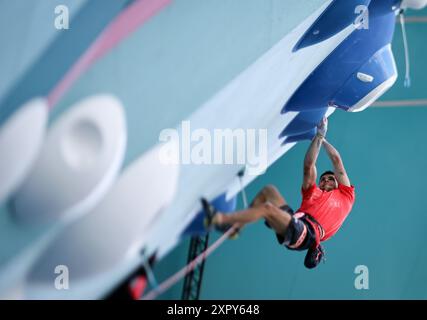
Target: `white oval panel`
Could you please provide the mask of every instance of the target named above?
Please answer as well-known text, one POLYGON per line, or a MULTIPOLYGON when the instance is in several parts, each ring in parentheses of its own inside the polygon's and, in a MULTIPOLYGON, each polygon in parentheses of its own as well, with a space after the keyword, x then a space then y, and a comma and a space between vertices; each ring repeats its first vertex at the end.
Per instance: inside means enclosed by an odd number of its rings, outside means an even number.
POLYGON ((117 176, 123 162, 126 146, 127 134, 126 123, 123 106, 115 97, 107 95, 99 95, 85 99, 73 106, 55 122, 48 132, 38 158, 26 180, 21 186, 14 196, 12 204, 13 213, 19 222, 30 223, 50 222, 59 219, 73 219, 91 210, 111 186, 117 176))
POLYGON ((45 99, 37 98, 30 101, 18 109, 4 125, 0 129, 0 203, 7 199, 9 195, 15 191, 26 176, 37 157, 44 138, 48 114, 48 107, 45 99))
POLYGON ((30 298, 77 298, 89 290, 95 291, 108 285, 126 262, 138 256, 145 243, 147 231, 173 199, 176 192, 179 174, 179 166, 175 164, 166 164, 160 158, 166 150, 163 145, 152 149, 130 165, 119 178, 114 186, 92 212, 71 224, 52 241, 50 245, 39 258, 33 267, 27 279, 26 291, 30 298), (68 267, 72 280, 70 289, 59 292, 52 287, 53 271, 57 265, 64 265, 68 267))

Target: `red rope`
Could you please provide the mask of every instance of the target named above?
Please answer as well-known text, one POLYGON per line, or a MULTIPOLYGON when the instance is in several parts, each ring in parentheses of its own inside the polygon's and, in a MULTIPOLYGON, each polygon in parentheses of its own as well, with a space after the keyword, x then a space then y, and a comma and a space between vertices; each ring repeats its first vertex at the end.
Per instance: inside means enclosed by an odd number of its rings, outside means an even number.
POLYGON ((228 238, 236 231, 236 227, 233 226, 216 241, 209 247, 193 260, 179 271, 163 282, 157 287, 152 290, 140 299, 145 300, 152 300, 159 296, 159 295, 163 293, 175 284, 193 270, 200 263, 204 260, 224 242, 228 238))

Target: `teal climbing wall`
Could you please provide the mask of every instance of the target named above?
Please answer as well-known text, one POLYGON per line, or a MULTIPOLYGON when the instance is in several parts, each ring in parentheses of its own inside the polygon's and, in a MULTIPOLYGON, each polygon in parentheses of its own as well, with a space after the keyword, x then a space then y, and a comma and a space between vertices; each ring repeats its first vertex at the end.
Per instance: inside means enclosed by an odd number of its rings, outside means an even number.
MULTIPOLYGON (((228 241, 207 260, 201 295, 201 299, 427 299, 427 198, 425 189, 427 157, 427 108, 402 106, 393 108, 370 108, 362 113, 352 114, 338 111, 331 117, 328 138, 340 151, 352 182, 356 188, 357 199, 353 210, 341 229, 325 246, 327 253, 327 261, 314 270, 306 270, 303 265, 304 254, 285 250, 277 244, 273 233, 260 222, 248 226, 237 241, 228 241), (356 266, 366 266, 369 273, 369 289, 356 289, 355 283, 358 276, 355 272, 356 266)), ((427 43, 427 23, 409 23, 407 27, 412 65, 412 88, 403 88, 404 60, 400 28, 397 28, 393 45, 400 75, 396 85, 380 101, 426 99, 427 43)), ((247 190, 251 198, 266 184, 274 183, 293 207, 298 207, 302 198, 299 192, 302 179, 302 161, 309 143, 305 142, 298 145, 270 168, 267 173, 252 183, 247 190)), ((160 281, 184 265, 189 241, 185 241, 166 258, 157 265, 155 271, 160 281)), ((181 295, 182 281, 160 298, 167 299, 179 299, 181 295)), ((330 169, 327 155, 322 151, 318 163, 318 171, 330 169)), ((427 9, 416 14, 425 17, 427 9)))

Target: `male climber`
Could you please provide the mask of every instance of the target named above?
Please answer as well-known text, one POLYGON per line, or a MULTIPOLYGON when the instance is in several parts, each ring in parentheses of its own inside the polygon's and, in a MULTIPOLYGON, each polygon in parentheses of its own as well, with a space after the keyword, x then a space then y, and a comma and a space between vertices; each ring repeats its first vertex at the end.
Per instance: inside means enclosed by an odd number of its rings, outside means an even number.
POLYGON ((308 268, 313 268, 317 266, 325 253, 319 243, 327 240, 337 232, 350 212, 355 200, 354 187, 351 185, 339 153, 325 138, 327 130, 327 119, 325 118, 317 125, 317 133, 311 143, 304 160, 304 172, 302 188, 302 205, 295 213, 277 189, 271 185, 264 187, 256 196, 248 209, 240 211, 227 215, 219 212, 203 198, 202 201, 203 207, 207 215, 207 224, 223 231, 233 226, 239 228, 263 218, 267 226, 273 229, 280 244, 292 250, 308 250, 303 264, 308 268), (332 163, 334 171, 326 171, 320 176, 319 185, 316 185, 317 172, 316 163, 322 144, 323 145, 332 163))

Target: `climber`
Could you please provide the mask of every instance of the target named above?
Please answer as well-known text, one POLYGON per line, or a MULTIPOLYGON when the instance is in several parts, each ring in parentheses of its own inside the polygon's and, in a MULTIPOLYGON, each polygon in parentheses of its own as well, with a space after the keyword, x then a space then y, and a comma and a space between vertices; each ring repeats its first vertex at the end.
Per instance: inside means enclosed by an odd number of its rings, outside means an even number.
POLYGON ((229 214, 224 214, 216 210, 206 199, 202 199, 202 203, 206 216, 206 225, 224 231, 233 226, 237 229, 242 228, 245 224, 264 219, 267 226, 273 229, 276 234, 278 242, 291 250, 307 250, 304 263, 307 268, 313 268, 317 266, 324 256, 324 251, 320 243, 325 241, 332 237, 339 229, 350 212, 355 200, 355 193, 348 177, 339 153, 325 138, 327 130, 327 120, 325 116, 317 127, 317 133, 311 143, 304 160, 304 171, 302 189, 302 204, 296 212, 290 207, 285 199, 275 187, 271 185, 265 186, 256 196, 248 209, 229 214), (317 172, 316 163, 322 144, 325 149, 332 163, 334 171, 326 171, 320 177, 318 186, 316 184, 317 172))

